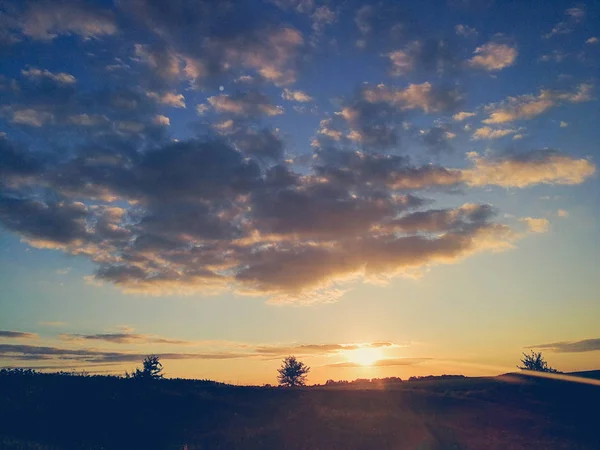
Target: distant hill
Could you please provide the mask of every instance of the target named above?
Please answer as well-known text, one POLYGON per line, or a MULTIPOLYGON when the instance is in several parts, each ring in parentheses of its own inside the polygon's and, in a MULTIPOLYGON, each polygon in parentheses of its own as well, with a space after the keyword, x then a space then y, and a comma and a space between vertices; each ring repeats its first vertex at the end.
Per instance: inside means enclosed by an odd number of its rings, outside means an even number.
POLYGON ((600 370, 588 370, 590 371, 569 372, 568 375, 577 376, 585 378, 594 379, 600 380, 600 370))

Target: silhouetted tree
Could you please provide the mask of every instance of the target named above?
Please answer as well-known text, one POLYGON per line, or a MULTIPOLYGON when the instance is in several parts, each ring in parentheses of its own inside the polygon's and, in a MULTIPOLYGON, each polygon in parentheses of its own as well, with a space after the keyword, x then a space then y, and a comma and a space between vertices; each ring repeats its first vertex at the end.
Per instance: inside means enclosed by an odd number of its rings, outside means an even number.
POLYGON ((517 367, 522 370, 526 370, 542 372, 553 373, 557 373, 557 370, 549 366, 543 357, 541 352, 535 352, 532 350, 530 354, 523 353, 523 357, 521 361, 523 365, 517 367))
POLYGON ((143 361, 143 366, 142 370, 136 368, 135 372, 131 374, 128 373, 126 374, 127 378, 141 379, 146 380, 162 379, 163 377, 162 373, 163 367, 158 356, 154 355, 148 355, 143 361))
POLYGON ((311 369, 303 363, 297 360, 295 356, 288 356, 282 361, 282 365, 278 370, 278 379, 279 385, 294 387, 297 386, 304 386, 306 381, 307 375, 311 369))

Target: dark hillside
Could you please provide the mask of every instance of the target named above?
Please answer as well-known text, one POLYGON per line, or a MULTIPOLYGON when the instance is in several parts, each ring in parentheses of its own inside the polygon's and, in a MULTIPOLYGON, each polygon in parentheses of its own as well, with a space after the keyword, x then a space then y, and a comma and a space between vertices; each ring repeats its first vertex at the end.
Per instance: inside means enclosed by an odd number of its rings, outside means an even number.
POLYGON ((0 447, 10 449, 316 449, 600 449, 600 437, 597 426, 600 388, 588 385, 522 377, 466 378, 404 382, 380 389, 351 389, 318 387, 301 389, 238 387, 205 381, 179 380, 163 380, 147 383, 110 377, 89 377, 49 375, 0 376, 0 447))

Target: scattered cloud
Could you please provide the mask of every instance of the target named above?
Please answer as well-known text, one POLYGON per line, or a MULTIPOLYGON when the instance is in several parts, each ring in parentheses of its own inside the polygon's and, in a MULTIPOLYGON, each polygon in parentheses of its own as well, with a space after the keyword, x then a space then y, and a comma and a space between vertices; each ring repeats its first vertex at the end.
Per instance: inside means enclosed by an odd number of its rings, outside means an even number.
POLYGON ((497 71, 510 66, 514 64, 518 55, 517 49, 507 44, 503 44, 490 42, 475 49, 473 57, 468 62, 473 67, 489 71, 497 71))
POLYGON ((568 127, 569 124, 568 123, 564 121, 560 121, 560 128, 564 128, 568 127))
POLYGON ((384 55, 388 58, 390 64, 392 76, 405 76, 413 71, 419 71, 425 73, 433 72, 439 75, 452 71, 456 71, 459 66, 459 61, 453 48, 446 40, 440 39, 427 39, 423 40, 415 40, 406 44, 403 48, 395 50, 384 55))
POLYGON ((548 39, 554 36, 563 34, 567 34, 571 33, 576 25, 582 21, 585 15, 585 11, 580 8, 573 7, 566 10, 564 14, 567 16, 567 19, 556 24, 549 33, 543 35, 543 38, 548 39))
POLYGON ((477 36, 478 33, 476 29, 463 24, 459 24, 455 26, 455 31, 457 35, 465 37, 476 36, 477 36))
POLYGON ((309 102, 314 101, 312 97, 302 91, 298 90, 293 90, 285 88, 282 93, 282 98, 289 101, 304 102, 309 102))
POLYGON ((584 42, 587 44, 596 44, 600 41, 598 37, 590 37, 584 42))
POLYGON ((519 220, 527 225, 530 232, 535 233, 545 233, 549 231, 550 227, 550 223, 547 219, 539 218, 526 217, 519 220))
POLYGON ((569 217, 569 212, 563 209, 559 209, 557 212, 557 215, 560 217, 565 218, 569 217))
POLYGON ((462 111, 464 112, 459 112, 453 115, 452 118, 453 120, 458 121, 463 121, 467 119, 476 115, 476 113, 472 112, 466 112, 462 111))
POLYGON ((36 127, 41 127, 53 121, 54 117, 52 113, 45 111, 41 111, 33 109, 18 109, 13 112, 12 121, 13 123, 31 126, 36 127))
POLYGON ((74 76, 63 72, 53 73, 45 69, 43 70, 36 68, 30 67, 32 68, 24 69, 21 72, 25 77, 31 80, 38 80, 47 79, 57 83, 63 84, 67 84, 67 85, 76 83, 76 80, 74 76))
POLYGON ((495 185, 503 187, 524 187, 537 184, 562 184, 566 185, 579 184, 596 172, 596 167, 586 159, 574 159, 568 156, 549 150, 496 159, 483 157, 474 152, 469 153, 468 157, 474 164, 474 168, 463 171, 463 176, 467 184, 474 186, 495 185))
POLYGON ((170 339, 158 336, 142 334, 137 334, 130 332, 125 332, 121 333, 82 334, 61 334, 59 339, 70 341, 102 341, 120 344, 160 344, 183 345, 188 345, 193 344, 193 342, 182 340, 170 339))
POLYGON ((242 116, 258 116, 262 115, 271 116, 281 115, 284 111, 282 107, 272 104, 266 95, 256 92, 251 92, 234 95, 235 96, 222 95, 209 97, 208 101, 215 110, 220 113, 225 113, 242 116))
POLYGON ((588 339, 577 341, 567 341, 544 344, 530 346, 525 348, 540 349, 545 349, 559 353, 579 353, 583 352, 596 351, 600 350, 600 338, 596 338, 594 339, 588 339))
POLYGON ((519 131, 518 129, 494 129, 485 125, 484 127, 479 128, 475 131, 473 135, 473 139, 477 140, 486 139, 497 139, 502 137, 507 136, 512 134, 513 135, 519 131))
POLYGON ((39 337, 36 333, 24 332, 14 331, 0 330, 0 339, 2 338, 19 339, 34 339, 39 337))
POLYGON ((157 115, 153 117, 153 122, 155 125, 164 126, 170 126, 170 121, 169 117, 162 115, 157 115))
POLYGON ((577 103, 589 101, 592 99, 591 93, 593 88, 592 84, 581 83, 574 92, 543 90, 536 96, 532 95, 523 95, 516 97, 509 97, 502 102, 488 105, 485 109, 489 114, 489 117, 482 122, 486 124, 497 124, 506 123, 518 120, 524 120, 533 118, 562 103, 577 103))
POLYGON ((171 92, 158 93, 156 92, 148 92, 147 95, 150 98, 163 105, 170 106, 176 108, 186 108, 185 99, 183 95, 171 92))
MULTIPOLYGON (((115 363, 140 362, 148 355, 141 353, 133 353, 84 349, 70 349, 42 346, 0 344, 0 357, 13 360, 30 361, 57 361, 61 362, 63 366, 69 367, 70 361, 93 363, 97 364, 106 363, 115 363)), ((163 360, 187 360, 191 359, 208 360, 214 360, 235 359, 247 357, 247 353, 219 352, 212 353, 157 353, 157 356, 163 360)))
POLYGON ((63 0, 59 1, 44 1, 28 3, 20 24, 23 34, 31 38, 41 40, 51 40, 60 35, 74 34, 86 39, 97 38, 108 35, 114 35, 118 30, 114 16, 111 11, 98 8, 91 3, 72 0, 63 0))
POLYGON ((539 61, 544 62, 555 61, 553 62, 559 63, 569 56, 568 54, 562 51, 558 50, 555 50, 548 54, 545 54, 539 57, 539 61))

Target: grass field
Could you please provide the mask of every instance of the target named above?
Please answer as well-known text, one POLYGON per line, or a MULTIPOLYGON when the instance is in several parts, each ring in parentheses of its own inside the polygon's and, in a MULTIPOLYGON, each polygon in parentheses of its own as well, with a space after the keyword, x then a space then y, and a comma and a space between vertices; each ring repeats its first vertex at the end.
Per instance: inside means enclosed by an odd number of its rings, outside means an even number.
POLYGON ((37 450, 70 449, 356 449, 600 449, 600 387, 554 380, 544 380, 512 375, 492 378, 470 378, 405 382, 391 386, 369 389, 350 387, 312 387, 296 389, 229 386, 205 381, 167 380, 145 383, 116 378, 44 375, 0 377, 0 448, 37 450))

